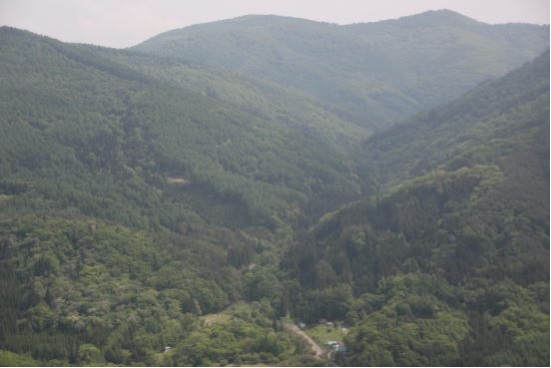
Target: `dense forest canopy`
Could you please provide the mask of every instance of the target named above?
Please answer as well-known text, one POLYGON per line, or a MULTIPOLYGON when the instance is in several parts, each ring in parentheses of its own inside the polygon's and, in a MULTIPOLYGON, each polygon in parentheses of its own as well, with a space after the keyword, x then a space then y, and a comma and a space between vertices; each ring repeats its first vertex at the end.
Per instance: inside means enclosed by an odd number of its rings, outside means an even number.
POLYGON ((126 50, 65 43, 9 27, 0 28, 0 308, 0 364, 9 366, 116 365, 178 366, 298 365, 418 366, 422 365, 549 366, 549 27, 514 24, 490 26, 449 11, 438 11, 382 22, 342 26, 274 16, 249 16, 171 31, 126 50), (293 330, 295 322, 320 345, 324 354, 313 356, 310 344, 293 330), (340 340, 330 348, 328 340, 340 340))

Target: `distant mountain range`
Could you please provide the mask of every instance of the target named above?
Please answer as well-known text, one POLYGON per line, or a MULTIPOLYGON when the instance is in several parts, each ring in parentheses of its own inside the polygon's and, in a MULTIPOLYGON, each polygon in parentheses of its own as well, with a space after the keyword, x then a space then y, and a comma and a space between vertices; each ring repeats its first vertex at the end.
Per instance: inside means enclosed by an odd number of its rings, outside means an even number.
POLYGON ((501 75, 541 53, 549 44, 549 27, 523 24, 487 25, 446 9, 387 21, 343 26, 278 16, 247 16, 223 21, 192 26, 163 33, 132 48, 134 50, 181 59, 196 63, 224 68, 301 90, 323 101, 329 109, 349 121, 373 130, 379 130, 420 110, 432 107, 458 96, 483 81, 501 75))

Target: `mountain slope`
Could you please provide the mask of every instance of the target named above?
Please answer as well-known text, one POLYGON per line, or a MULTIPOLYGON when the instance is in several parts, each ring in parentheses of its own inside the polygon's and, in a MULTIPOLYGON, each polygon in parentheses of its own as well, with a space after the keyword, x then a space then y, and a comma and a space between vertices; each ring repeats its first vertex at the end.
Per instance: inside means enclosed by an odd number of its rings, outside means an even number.
POLYGON ((473 87, 483 80, 500 75, 541 53, 549 44, 548 27, 521 25, 490 26, 449 11, 437 11, 391 21, 343 26, 275 16, 247 16, 225 21, 193 26, 164 33, 135 46, 134 50, 165 56, 171 56, 203 64, 221 67, 302 90, 321 100, 332 110, 347 120, 372 129, 380 129, 413 113, 453 98, 473 87))
POLYGON ((287 124, 263 114, 255 114, 196 92, 192 88, 184 89, 176 83, 166 83, 103 57, 101 53, 87 47, 63 44, 49 39, 39 39, 13 30, 3 29, 3 62, 4 124, 10 127, 3 146, 6 167, 50 171, 57 157, 75 157, 74 164, 83 169, 103 170, 118 178, 148 177, 149 183, 171 176, 186 177, 191 184, 187 189, 200 188, 211 190, 217 195, 237 202, 268 217, 291 203, 307 203, 307 197, 333 195, 343 191, 342 185, 357 186, 344 152, 337 143, 350 140, 351 134, 329 118, 323 119, 327 114, 311 105, 303 112, 320 118, 321 124, 307 126, 305 117, 295 119, 292 112, 287 114, 283 102, 276 113, 290 117, 287 124), (308 172, 319 177, 315 180, 308 172))
POLYGON ((231 104, 241 110, 284 125, 288 125, 294 129, 308 131, 309 134, 318 135, 338 145, 356 144, 368 135, 370 131, 344 121, 335 115, 324 109, 319 102, 298 90, 283 87, 274 83, 246 76, 242 74, 185 62, 179 59, 162 57, 135 52, 97 48, 95 52, 100 52, 103 56, 142 73, 214 99, 231 104))
MULTIPOLYGON (((502 79, 485 83, 457 100, 416 116, 388 131, 372 137, 364 144, 365 166, 361 169, 371 180, 372 190, 376 187, 388 187, 406 179, 418 176, 441 167, 455 169, 470 164, 491 162, 503 155, 526 148, 527 141, 538 135, 543 137, 546 133, 536 130, 546 128, 534 124, 545 119, 546 110, 544 105, 549 83, 542 77, 547 71, 547 62, 549 58, 549 50, 529 64, 512 72, 502 79)), ((539 158, 544 158, 546 152, 542 152, 539 158)))
POLYGON ((289 307, 297 316, 310 321, 320 318, 343 319, 355 325, 346 339, 349 350, 341 363, 349 365, 387 366, 392 365, 525 365, 546 366, 549 362, 549 83, 549 51, 532 62, 498 80, 489 83, 448 104, 426 113, 373 138, 366 144, 365 159, 380 164, 371 168, 381 174, 378 195, 350 204, 322 219, 299 244, 290 249, 282 264, 300 284, 295 284, 289 307))
MULTIPOLYGON (((273 364, 302 355, 296 339, 278 326, 279 311, 272 307, 280 292, 276 261, 292 235, 290 222, 304 206, 358 194, 360 186, 344 151, 337 143, 352 139, 345 130, 331 130, 332 117, 308 103, 303 111, 323 119, 321 132, 297 113, 289 112, 289 121, 269 117, 270 109, 259 114, 240 110, 239 104, 204 95, 197 90, 127 66, 128 55, 87 46, 67 44, 3 26, 0 30, 0 169, 0 349, 7 360, 44 365, 206 365, 212 363, 273 364), (219 312, 237 301, 246 301, 247 307, 227 314, 235 323, 205 328, 201 315, 219 312), (190 354, 188 347, 199 342, 205 347, 216 343, 217 349, 202 348, 190 354), (174 347, 164 355, 165 346, 174 347)), ((177 70, 216 76, 215 72, 182 66, 177 70)), ((274 99, 273 106, 280 104, 279 114, 287 115, 284 104, 274 99)), ((232 86, 229 79, 219 81, 232 86)))

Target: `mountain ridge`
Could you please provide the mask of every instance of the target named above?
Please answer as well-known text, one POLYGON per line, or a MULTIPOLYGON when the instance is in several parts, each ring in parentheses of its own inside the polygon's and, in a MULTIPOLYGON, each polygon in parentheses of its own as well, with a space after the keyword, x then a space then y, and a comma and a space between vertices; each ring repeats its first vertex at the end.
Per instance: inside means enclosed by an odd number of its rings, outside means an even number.
MULTIPOLYGON (((346 23, 339 23, 316 20, 292 16, 269 14, 257 14, 253 13, 220 20, 203 22, 186 26, 180 27, 160 33, 145 40, 140 42, 141 43, 164 34, 177 32, 191 28, 198 28, 210 25, 215 27, 219 24, 230 23, 251 23, 254 25, 259 25, 266 21, 278 22, 279 21, 306 22, 317 23, 323 25, 329 25, 346 28, 346 27, 370 25, 387 22, 395 22, 407 20, 414 21, 420 19, 429 20, 436 17, 443 24, 451 21, 454 23, 462 24, 467 23, 472 24, 477 23, 486 24, 486 23, 464 15, 458 12, 443 8, 436 10, 429 10, 421 13, 403 16, 396 18, 392 18, 373 21, 346 23)), ((536 24, 519 22, 509 22, 505 23, 497 23, 491 25, 520 24, 545 26, 540 24, 536 24)), ((131 48, 138 45, 128 47, 131 48)))
POLYGON ((512 24, 496 26, 473 21, 456 13, 445 11, 436 11, 393 20, 344 26, 276 16, 255 16, 210 23, 174 30, 158 35, 131 48, 137 51, 173 57, 226 69, 301 90, 319 100, 331 111, 344 119, 372 130, 382 130, 409 115, 458 96, 484 80, 501 75, 543 51, 549 44, 548 27, 512 24), (455 21, 448 25, 450 16, 455 21))

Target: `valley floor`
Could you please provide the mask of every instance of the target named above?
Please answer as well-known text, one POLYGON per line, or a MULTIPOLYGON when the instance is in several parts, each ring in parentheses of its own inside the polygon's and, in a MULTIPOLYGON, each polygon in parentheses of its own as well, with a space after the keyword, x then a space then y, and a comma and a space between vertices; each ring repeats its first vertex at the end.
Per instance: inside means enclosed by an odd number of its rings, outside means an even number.
POLYGON ((324 355, 325 350, 321 347, 309 336, 303 331, 295 324, 290 323, 286 323, 285 328, 289 331, 295 334, 305 341, 311 348, 315 358, 322 359, 324 355))

